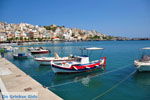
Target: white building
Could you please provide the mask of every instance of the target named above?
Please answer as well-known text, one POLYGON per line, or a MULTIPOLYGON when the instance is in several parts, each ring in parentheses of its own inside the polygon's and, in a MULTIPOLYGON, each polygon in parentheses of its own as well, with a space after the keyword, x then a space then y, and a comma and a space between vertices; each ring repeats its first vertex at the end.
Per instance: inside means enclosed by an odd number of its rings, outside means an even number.
POLYGON ((7 37, 5 33, 0 33, 0 42, 2 42, 7 41, 7 37))

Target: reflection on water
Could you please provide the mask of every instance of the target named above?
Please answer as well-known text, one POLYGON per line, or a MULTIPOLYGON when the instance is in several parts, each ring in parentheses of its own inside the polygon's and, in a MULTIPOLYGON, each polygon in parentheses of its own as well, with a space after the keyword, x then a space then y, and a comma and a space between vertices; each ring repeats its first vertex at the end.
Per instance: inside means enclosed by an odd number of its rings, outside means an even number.
POLYGON ((150 86, 150 72, 136 72, 134 76, 135 81, 140 85, 143 86, 150 86))
POLYGON ((43 71, 47 71, 51 70, 51 66, 46 66, 38 65, 40 66, 36 68, 37 73, 38 72, 43 71))
POLYGON ((52 84, 59 85, 63 84, 72 83, 79 82, 83 84, 81 85, 88 87, 90 82, 90 79, 93 77, 103 73, 104 71, 100 69, 97 70, 92 72, 81 73, 71 74, 55 74, 52 84))
POLYGON ((90 78, 88 77, 81 79, 81 82, 83 85, 88 87, 89 86, 90 78))

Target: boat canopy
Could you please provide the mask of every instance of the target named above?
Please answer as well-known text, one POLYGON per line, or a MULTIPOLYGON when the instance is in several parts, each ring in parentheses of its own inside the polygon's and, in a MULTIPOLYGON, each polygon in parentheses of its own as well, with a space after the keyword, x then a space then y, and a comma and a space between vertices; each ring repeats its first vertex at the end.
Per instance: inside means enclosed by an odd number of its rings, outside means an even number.
POLYGON ((84 48, 87 50, 103 50, 104 48, 92 47, 88 48, 84 48))
POLYGON ((144 50, 150 50, 150 47, 144 47, 146 48, 141 48, 144 50))

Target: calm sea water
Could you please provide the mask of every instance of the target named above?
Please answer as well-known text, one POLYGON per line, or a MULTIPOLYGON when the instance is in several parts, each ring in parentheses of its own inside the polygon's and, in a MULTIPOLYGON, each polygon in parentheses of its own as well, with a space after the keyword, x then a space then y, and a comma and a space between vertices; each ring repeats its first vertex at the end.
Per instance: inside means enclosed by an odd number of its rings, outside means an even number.
MULTIPOLYGON (((150 41, 96 41, 92 42, 70 42, 58 43, 60 42, 53 43, 49 43, 42 45, 32 45, 36 47, 41 46, 51 50, 52 52, 51 54, 35 55, 40 57, 47 56, 53 56, 53 53, 56 52, 61 56, 68 56, 69 54, 80 55, 81 53, 80 48, 89 47, 102 47, 106 49, 102 51, 96 51, 90 52, 90 60, 95 60, 102 56, 106 56, 107 58, 107 63, 106 70, 104 71, 100 70, 88 73, 84 73, 68 75, 58 75, 53 73, 50 66, 39 66, 39 65, 34 59, 22 60, 14 60, 12 56, 12 52, 7 54, 7 58, 13 63, 26 73, 28 74, 43 85, 47 87, 52 91, 61 97, 65 100, 150 100, 150 74, 149 72, 143 73, 136 72, 132 74, 130 74, 136 70, 134 67, 133 63, 134 59, 140 58, 139 57, 141 52, 140 52, 139 48, 150 46, 150 41)), ((27 48, 31 46, 21 46, 23 47, 19 47, 19 52, 27 52, 27 48)))

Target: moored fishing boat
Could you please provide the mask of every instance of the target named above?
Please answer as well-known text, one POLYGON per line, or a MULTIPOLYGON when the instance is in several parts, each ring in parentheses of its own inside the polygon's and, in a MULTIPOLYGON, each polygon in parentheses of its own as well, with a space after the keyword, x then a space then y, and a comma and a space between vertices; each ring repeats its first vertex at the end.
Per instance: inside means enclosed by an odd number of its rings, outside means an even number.
POLYGON ((35 49, 34 47, 31 47, 26 50, 31 51, 35 49))
POLYGON ((50 53, 50 51, 41 47, 39 48, 35 48, 31 50, 31 53, 34 54, 41 54, 50 53))
POLYGON ((134 61, 134 64, 138 70, 139 71, 150 71, 150 47, 145 47, 147 48, 142 48, 143 54, 142 52, 142 57, 139 59, 134 61))
POLYGON ((33 57, 29 54, 23 53, 19 53, 17 54, 13 54, 14 59, 27 59, 31 57, 33 57))
POLYGON ((5 46, 4 48, 5 52, 12 52, 13 51, 13 47, 11 46, 5 46))
POLYGON ((65 57, 59 57, 57 53, 54 53, 55 57, 45 57, 35 58, 36 61, 41 65, 51 65, 52 60, 54 62, 58 62, 69 61, 73 61, 74 59, 74 57, 73 56, 65 57))
MULTIPOLYGON (((102 68, 102 69, 105 68, 106 64, 106 57, 101 57, 99 60, 93 61, 90 62, 89 59, 89 57, 85 55, 81 55, 83 56, 79 56, 75 57, 75 60, 70 62, 63 62, 59 63, 51 62, 52 63, 51 66, 52 64, 52 69, 54 72, 55 73, 74 73, 87 72, 102 68)), ((101 50, 104 48, 86 48, 86 50, 101 50)))

